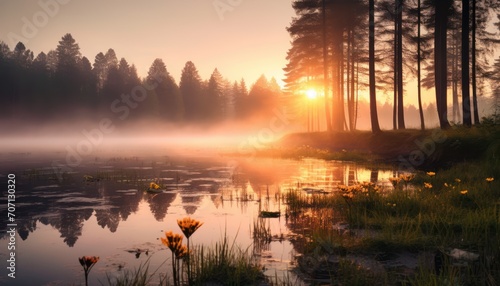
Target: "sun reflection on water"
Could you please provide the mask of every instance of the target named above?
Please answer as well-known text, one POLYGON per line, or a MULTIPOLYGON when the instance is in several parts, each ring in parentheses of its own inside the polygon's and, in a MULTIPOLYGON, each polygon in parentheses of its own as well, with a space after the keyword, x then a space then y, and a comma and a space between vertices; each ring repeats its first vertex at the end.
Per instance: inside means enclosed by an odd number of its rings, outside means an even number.
MULTIPOLYGON (((283 197, 290 189, 320 189, 326 192, 334 192, 339 184, 349 184, 356 181, 375 181, 390 184, 387 179, 394 176, 393 171, 373 170, 351 163, 327 162, 313 159, 293 160, 270 159, 240 160, 236 169, 230 170, 225 158, 186 158, 123 158, 97 159, 84 164, 64 181, 55 183, 48 174, 35 173, 36 168, 42 169, 48 163, 43 161, 25 164, 17 171, 20 177, 19 188, 24 191, 19 203, 26 207, 18 209, 19 223, 18 256, 20 263, 19 269, 35 269, 28 275, 20 276, 20 283, 30 284, 35 279, 41 283, 51 283, 57 281, 82 283, 81 269, 76 258, 88 253, 100 256, 100 261, 90 275, 88 284, 94 284, 105 280, 106 274, 118 275, 125 269, 132 269, 148 259, 153 270, 164 263, 167 257, 167 249, 161 245, 160 239, 168 230, 178 230, 177 219, 189 216, 204 223, 191 238, 193 244, 212 246, 225 235, 243 248, 251 247, 256 259, 265 266, 267 275, 284 275, 292 268, 298 249, 294 249, 293 237, 305 231, 299 221, 291 222, 285 217, 286 209, 283 197), (153 180, 166 189, 156 193, 144 192, 153 180), (279 217, 272 218, 260 217, 262 211, 279 213, 279 217), (87 174, 100 180, 87 181, 82 178, 87 174), (43 263, 50 256, 51 264, 43 263)), ((0 243, 6 243, 7 238, 3 236, 0 243)))

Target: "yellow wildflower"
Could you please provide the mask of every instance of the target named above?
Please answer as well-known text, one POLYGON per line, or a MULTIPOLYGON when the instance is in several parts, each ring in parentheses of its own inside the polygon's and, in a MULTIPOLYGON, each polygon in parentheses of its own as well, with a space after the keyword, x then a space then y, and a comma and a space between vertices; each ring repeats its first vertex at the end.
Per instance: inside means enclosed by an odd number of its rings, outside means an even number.
POLYGON ((424 186, 425 188, 430 189, 433 187, 431 183, 425 182, 424 181, 424 186))
POLYGON ((412 174, 401 174, 400 177, 400 179, 407 183, 411 181, 415 176, 412 174))
POLYGON ((175 235, 172 231, 168 231, 170 232, 165 233, 166 238, 161 238, 161 242, 166 246, 173 252, 182 244, 182 239, 183 239, 182 235, 176 234, 175 235))
POLYGON ((177 259, 180 259, 184 257, 188 254, 188 250, 186 245, 180 245, 182 246, 178 247, 174 253, 177 259))
POLYGON ((486 180, 488 183, 494 181, 494 178, 493 177, 489 177, 487 178, 486 179, 486 180))
POLYGON ((170 231, 166 233, 165 234, 165 238, 161 238, 161 242, 170 249, 175 256, 175 257, 179 259, 183 257, 188 253, 186 245, 182 245, 183 236, 179 234, 175 234, 171 231, 170 231))
POLYGON ((459 193, 462 195, 466 195, 468 192, 468 190, 463 190, 459 193))
POLYGON ((160 186, 154 182, 151 182, 149 186, 150 190, 151 189, 157 190, 160 189, 160 186))
POLYGON ((201 222, 190 218, 191 217, 187 217, 181 220, 177 220, 177 222, 181 230, 188 239, 197 229, 203 225, 201 222))
POLYGON ((461 179, 457 178, 455 178, 455 182, 460 183, 461 181, 461 179))
POLYGON ((430 171, 426 173, 428 176, 432 177, 436 175, 436 173, 431 171, 430 171))

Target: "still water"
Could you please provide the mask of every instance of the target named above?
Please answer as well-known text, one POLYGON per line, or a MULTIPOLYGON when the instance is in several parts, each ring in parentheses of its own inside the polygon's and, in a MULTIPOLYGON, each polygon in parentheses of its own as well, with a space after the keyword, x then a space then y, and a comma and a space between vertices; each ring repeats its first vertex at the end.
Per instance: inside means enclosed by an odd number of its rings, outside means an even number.
POLYGON ((1 260, 0 285, 84 285, 84 274, 77 257, 97 255, 101 258, 90 273, 89 285, 107 284, 107 277, 120 276, 125 270, 134 270, 142 263, 149 262, 151 272, 156 271, 154 280, 170 272, 170 253, 158 240, 169 230, 180 233, 176 220, 187 216, 202 221, 203 225, 192 237, 191 244, 213 246, 225 236, 242 249, 248 249, 265 268, 266 275, 296 279, 292 272, 297 254, 290 240, 296 235, 285 219, 286 206, 282 198, 288 190, 309 187, 331 192, 339 185, 355 181, 374 181, 385 183, 393 174, 391 170, 377 170, 346 162, 329 162, 313 159, 292 160, 252 158, 231 158, 218 155, 205 155, 201 152, 189 155, 135 157, 126 152, 120 156, 87 158, 76 166, 68 167, 63 175, 57 173, 56 153, 42 157, 27 153, 3 154, 0 158, 0 179, 5 187, 10 173, 16 175, 15 228, 15 279, 8 277, 7 263, 10 253, 8 245, 10 239, 7 224, 7 191, 2 189, 0 249, 1 260), (269 243, 259 243, 253 239, 255 226, 265 228, 273 238, 269 243), (144 191, 152 180, 166 188, 163 192, 153 194, 144 191), (259 218, 260 211, 281 211, 280 218, 259 218), (100 180, 85 181, 86 174, 100 180))

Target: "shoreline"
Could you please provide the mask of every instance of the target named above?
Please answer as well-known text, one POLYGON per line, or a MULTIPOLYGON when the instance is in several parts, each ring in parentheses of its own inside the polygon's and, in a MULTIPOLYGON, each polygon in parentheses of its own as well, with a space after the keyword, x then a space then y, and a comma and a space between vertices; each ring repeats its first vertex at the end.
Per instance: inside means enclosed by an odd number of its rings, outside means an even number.
POLYGON ((486 127, 470 128, 457 127, 449 130, 434 129, 426 130, 392 130, 374 134, 369 131, 337 132, 293 133, 285 135, 275 143, 273 147, 259 151, 258 155, 270 155, 286 157, 313 157, 328 160, 336 160, 357 161, 371 163, 396 164, 401 168, 409 171, 422 170, 433 168, 448 168, 457 163, 481 160, 490 153, 496 154, 500 153, 500 129, 496 127, 490 128, 486 127))

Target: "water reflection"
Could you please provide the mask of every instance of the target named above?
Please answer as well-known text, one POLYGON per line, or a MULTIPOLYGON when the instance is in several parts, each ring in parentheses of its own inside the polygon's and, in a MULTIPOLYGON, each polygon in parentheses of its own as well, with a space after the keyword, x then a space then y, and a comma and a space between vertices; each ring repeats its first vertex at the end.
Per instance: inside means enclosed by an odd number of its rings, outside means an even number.
MULTIPOLYGON (((353 164, 307 159, 300 160, 258 159, 250 161, 242 159, 235 164, 234 159, 217 157, 203 158, 185 157, 121 158, 95 158, 84 163, 70 173, 65 174, 62 181, 57 180, 49 160, 26 155, 19 158, 2 158, 0 173, 3 177, 12 170, 17 174, 16 213, 18 235, 23 242, 19 246, 19 254, 28 258, 27 249, 31 250, 28 256, 41 258, 44 254, 44 245, 50 244, 57 250, 73 248, 77 251, 91 251, 73 256, 74 251, 62 252, 54 262, 58 267, 40 265, 46 283, 60 279, 71 281, 79 275, 76 257, 83 255, 101 255, 101 262, 106 260, 95 279, 102 279, 105 272, 120 270, 126 265, 133 266, 132 260, 145 258, 136 251, 153 253, 162 252, 152 263, 161 264, 167 257, 157 240, 162 235, 161 230, 176 229, 175 220, 188 214, 207 223, 196 238, 197 243, 210 244, 220 239, 225 233, 244 248, 251 245, 256 256, 265 266, 269 275, 282 274, 293 266, 295 253, 301 249, 294 242, 299 234, 306 237, 310 234, 304 225, 311 224, 311 220, 329 216, 314 216, 303 214, 292 221, 285 217, 286 207, 283 203, 284 194, 289 190, 313 187, 329 192, 335 191, 337 184, 346 184, 356 181, 385 181, 392 176, 392 171, 369 169, 353 164), (160 193, 144 192, 151 181, 156 181, 166 189, 160 193), (274 218, 259 217, 261 211, 280 212, 281 216, 274 218), (85 175, 92 176, 95 180, 84 180, 85 175), (69 269, 64 275, 60 274, 61 269, 69 269), (43 239, 30 239, 42 235, 43 239)), ((2 243, 8 238, 3 224, 0 236, 2 243)), ((330 227, 331 222, 322 221, 325 227, 330 227)), ((30 273, 32 279, 38 279, 36 274, 30 273)), ((2 205, 2 211, 7 207, 2 205)))

